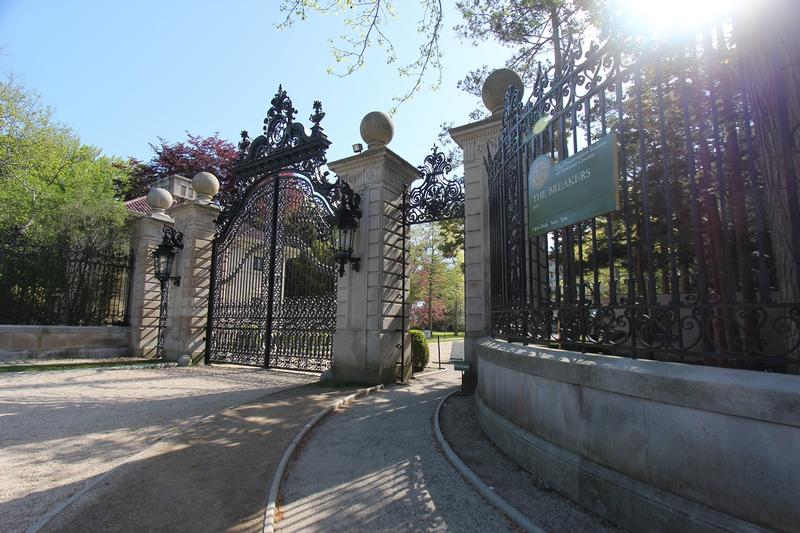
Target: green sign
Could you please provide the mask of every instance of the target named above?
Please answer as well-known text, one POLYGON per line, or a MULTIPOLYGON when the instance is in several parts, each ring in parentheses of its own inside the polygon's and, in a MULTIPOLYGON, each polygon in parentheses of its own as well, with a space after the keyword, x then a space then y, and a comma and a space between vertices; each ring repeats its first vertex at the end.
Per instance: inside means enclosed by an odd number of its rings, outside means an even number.
POLYGON ((611 133, 585 149, 570 157, 557 163, 548 155, 542 155, 536 158, 530 167, 528 173, 529 229, 531 236, 540 235, 600 215, 619 210, 617 138, 616 133, 611 133))
POLYGON ((459 371, 469 371, 470 369, 470 364, 468 361, 460 360, 453 360, 454 366, 454 370, 459 371))

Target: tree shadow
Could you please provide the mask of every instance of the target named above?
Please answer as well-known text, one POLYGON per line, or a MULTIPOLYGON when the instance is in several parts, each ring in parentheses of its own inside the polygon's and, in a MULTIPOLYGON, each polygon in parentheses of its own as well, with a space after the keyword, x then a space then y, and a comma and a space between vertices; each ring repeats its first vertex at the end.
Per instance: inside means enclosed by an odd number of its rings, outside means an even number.
POLYGON ((469 488, 437 449, 430 416, 441 398, 454 387, 452 382, 438 382, 431 380, 423 393, 414 388, 395 388, 364 400, 348 411, 328 420, 316 430, 291 465, 283 486, 276 527, 281 531, 449 531, 509 530, 507 522, 484 503, 480 496, 469 488), (476 506, 487 512, 476 523, 463 513, 462 509, 476 506))
MULTIPOLYGON (((52 520, 42 531, 224 531, 262 531, 266 497, 272 477, 283 452, 298 430, 325 405, 353 391, 346 389, 329 390, 313 384, 280 393, 232 408, 202 420, 171 438, 152 446, 130 461, 118 467, 52 520)), ((13 501, 0 504, 0 515, 20 502, 13 501)), ((45 491, 21 499, 41 497, 45 491)), ((48 492, 64 490, 59 487, 48 492)))

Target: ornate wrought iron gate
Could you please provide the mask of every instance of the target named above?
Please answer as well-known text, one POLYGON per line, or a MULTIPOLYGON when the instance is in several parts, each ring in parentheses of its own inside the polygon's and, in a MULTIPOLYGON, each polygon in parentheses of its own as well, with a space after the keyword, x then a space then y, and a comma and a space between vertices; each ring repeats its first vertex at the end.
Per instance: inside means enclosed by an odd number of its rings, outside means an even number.
POLYGON ((330 142, 322 132, 320 122, 324 116, 319 102, 314 103, 311 134, 307 135, 302 124, 294 122, 295 108, 280 86, 265 120, 264 133, 251 142, 246 131, 242 135, 240 160, 234 170, 236 182, 222 192, 220 199, 224 209, 217 221, 218 233, 212 244, 211 280, 206 346, 206 361, 322 372, 330 366, 336 313, 336 267, 330 237, 333 208, 345 183, 329 183, 319 169, 326 162, 325 154, 330 142))

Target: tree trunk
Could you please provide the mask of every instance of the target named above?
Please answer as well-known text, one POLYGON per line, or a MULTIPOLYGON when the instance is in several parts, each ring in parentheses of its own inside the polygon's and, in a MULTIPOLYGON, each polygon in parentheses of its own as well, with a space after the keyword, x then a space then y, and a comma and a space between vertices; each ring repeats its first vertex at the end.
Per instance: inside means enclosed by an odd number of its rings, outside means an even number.
MULTIPOLYGON (((764 182, 768 222, 780 303, 800 304, 800 197, 798 179, 800 175, 800 55, 800 34, 797 23, 800 19, 800 3, 796 0, 768 0, 754 9, 747 10, 734 24, 742 76, 752 112, 758 167, 764 182)), ((796 323, 786 332, 784 349, 789 357, 800 358, 800 326, 796 323)), ((789 372, 797 372, 800 365, 795 365, 789 372)))
POLYGON ((742 75, 752 112, 759 169, 764 180, 768 220, 780 299, 784 303, 800 302, 800 210, 797 178, 800 173, 800 135, 797 130, 800 123, 800 33, 796 24, 800 18, 800 3, 795 0, 771 0, 760 5, 757 11, 745 13, 735 26, 742 75))

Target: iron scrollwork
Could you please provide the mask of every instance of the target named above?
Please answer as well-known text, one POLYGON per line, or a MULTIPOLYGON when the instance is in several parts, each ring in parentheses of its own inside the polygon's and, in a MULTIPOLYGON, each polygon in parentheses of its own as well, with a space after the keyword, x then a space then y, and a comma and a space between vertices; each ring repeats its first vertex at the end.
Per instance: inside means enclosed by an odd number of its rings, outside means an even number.
POLYGON ((423 180, 422 184, 409 191, 406 207, 406 221, 409 225, 460 218, 464 218, 464 186, 463 177, 457 178, 451 178, 447 176, 452 170, 452 165, 450 159, 434 145, 431 153, 424 159, 424 164, 417 167, 419 177, 423 180))
MULTIPOLYGON (((309 118, 312 123, 309 135, 303 123, 294 121, 298 112, 284 89, 279 85, 277 92, 271 101, 271 105, 264 120, 263 134, 251 140, 247 130, 242 130, 239 144, 239 159, 234 168, 234 183, 226 190, 220 192, 219 202, 223 210, 217 220, 217 234, 224 232, 232 219, 236 217, 247 197, 266 180, 271 180, 276 172, 297 172, 307 178, 321 198, 327 200, 331 190, 337 185, 327 180, 328 173, 319 171, 327 162, 326 153, 330 143, 320 123, 325 116, 320 101, 313 101, 314 112, 309 118)), ((327 206, 328 212, 333 211, 327 206)))
POLYGON ((326 195, 327 200, 336 211, 341 210, 345 210, 357 220, 361 218, 362 214, 361 205, 361 198, 359 194, 355 193, 348 183, 339 178, 332 186, 329 190, 326 195))

